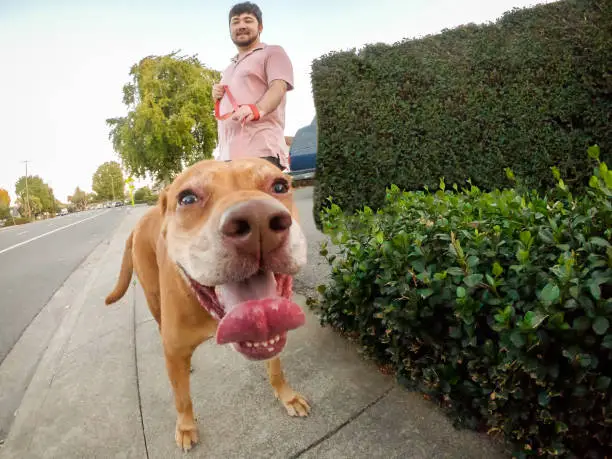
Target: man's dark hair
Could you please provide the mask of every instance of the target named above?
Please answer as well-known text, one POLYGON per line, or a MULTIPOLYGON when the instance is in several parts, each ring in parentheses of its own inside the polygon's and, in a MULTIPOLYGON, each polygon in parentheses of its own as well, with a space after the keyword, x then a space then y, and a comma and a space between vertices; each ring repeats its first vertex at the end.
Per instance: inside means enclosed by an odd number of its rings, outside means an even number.
POLYGON ((229 21, 231 22, 232 17, 247 13, 253 15, 257 20, 259 24, 262 24, 262 13, 260 8, 255 4, 251 2, 243 2, 237 4, 232 7, 229 13, 229 21))

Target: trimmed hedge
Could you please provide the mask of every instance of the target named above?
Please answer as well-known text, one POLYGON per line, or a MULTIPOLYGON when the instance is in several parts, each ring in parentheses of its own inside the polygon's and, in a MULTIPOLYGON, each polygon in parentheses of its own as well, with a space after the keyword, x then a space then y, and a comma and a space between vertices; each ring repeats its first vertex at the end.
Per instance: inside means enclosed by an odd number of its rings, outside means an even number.
POLYGON ((508 165, 531 187, 542 191, 555 187, 548 169, 555 164, 576 190, 586 184, 591 171, 574 154, 597 142, 605 152, 612 151, 612 3, 606 0, 563 0, 555 3, 508 12, 494 24, 479 26, 471 24, 421 39, 406 40, 392 46, 381 44, 369 45, 359 52, 335 52, 321 57, 312 64, 312 83, 318 122, 318 143, 314 215, 320 228, 319 213, 329 195, 348 212, 367 205, 375 209, 384 202, 384 190, 392 183, 407 191, 436 186, 439 176, 450 182, 464 183, 469 176, 482 189, 489 190, 509 184, 502 172, 508 165))
POLYGON ((8 217, 5 221, 4 227, 6 227, 20 225, 26 224, 32 222, 26 217, 17 217, 11 218, 13 217, 8 217))
MULTIPOLYGON (((319 287, 320 299, 310 299, 323 324, 356 337, 367 352, 382 364, 393 366, 401 383, 432 396, 453 413, 457 423, 501 433, 516 445, 516 457, 537 456, 604 459, 612 450, 612 172, 599 160, 587 191, 575 198, 554 167, 557 189, 544 197, 523 187, 485 192, 476 187, 447 189, 442 180, 437 191, 402 192, 394 186, 387 190, 384 206, 376 212, 367 207, 350 216, 334 203, 321 214, 324 229, 337 247, 337 254, 330 256, 324 246, 321 251, 333 266, 330 283, 319 287)), ((590 157, 598 158, 598 146, 589 148, 590 157)), ((512 171, 506 170, 510 180, 515 180, 512 171)))

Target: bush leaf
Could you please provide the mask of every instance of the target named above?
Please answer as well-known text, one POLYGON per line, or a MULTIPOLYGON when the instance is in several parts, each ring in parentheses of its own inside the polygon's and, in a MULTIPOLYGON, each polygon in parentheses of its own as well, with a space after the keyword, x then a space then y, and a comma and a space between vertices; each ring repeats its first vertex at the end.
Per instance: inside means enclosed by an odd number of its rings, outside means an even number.
POLYGON ((539 296, 541 301, 549 303, 553 303, 559 298, 560 294, 560 290, 557 285, 552 283, 548 283, 542 290, 539 296))
POLYGON ((473 274, 464 278, 464 283, 470 288, 475 286, 482 282, 484 277, 482 274, 473 274))
POLYGON ((593 331, 598 335, 604 335, 608 330, 610 325, 608 319, 600 316, 596 318, 593 322, 592 327, 593 331))

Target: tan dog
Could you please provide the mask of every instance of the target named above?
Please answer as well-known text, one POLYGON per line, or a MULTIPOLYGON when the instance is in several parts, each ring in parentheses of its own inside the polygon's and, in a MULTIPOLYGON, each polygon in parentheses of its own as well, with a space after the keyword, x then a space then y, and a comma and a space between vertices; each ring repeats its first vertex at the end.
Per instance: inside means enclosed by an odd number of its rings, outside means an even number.
POLYGON ((175 437, 179 447, 188 450, 199 440, 190 395, 190 369, 192 352, 204 341, 216 335, 218 344, 231 343, 236 350, 250 360, 265 360, 269 378, 275 393, 291 416, 306 416, 310 409, 303 397, 295 392, 285 381, 278 355, 286 344, 287 331, 304 324, 303 311, 290 301, 292 277, 306 262, 306 241, 297 220, 297 212, 289 178, 265 159, 251 158, 230 162, 202 161, 185 170, 160 195, 158 204, 144 215, 127 239, 118 281, 114 290, 106 299, 106 305, 116 302, 127 290, 134 269, 144 291, 149 308, 159 326, 164 350, 168 375, 173 388, 177 417, 175 437))

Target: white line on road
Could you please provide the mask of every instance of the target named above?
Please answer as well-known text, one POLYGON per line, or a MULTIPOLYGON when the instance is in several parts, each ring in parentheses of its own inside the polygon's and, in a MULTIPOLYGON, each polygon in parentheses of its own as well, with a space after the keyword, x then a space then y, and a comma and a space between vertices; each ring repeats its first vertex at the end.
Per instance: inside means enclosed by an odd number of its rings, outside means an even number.
POLYGON ((17 236, 19 236, 27 233, 29 231, 24 231, 17 233, 17 236))
POLYGON ((34 241, 41 238, 49 235, 64 229, 71 227, 84 222, 98 217, 110 211, 109 209, 101 213, 78 221, 55 229, 37 236, 4 249, 0 250, 0 255, 11 250, 34 241))

